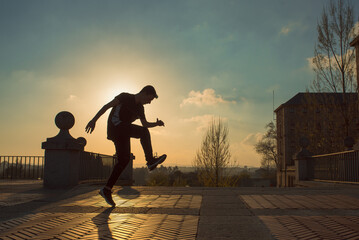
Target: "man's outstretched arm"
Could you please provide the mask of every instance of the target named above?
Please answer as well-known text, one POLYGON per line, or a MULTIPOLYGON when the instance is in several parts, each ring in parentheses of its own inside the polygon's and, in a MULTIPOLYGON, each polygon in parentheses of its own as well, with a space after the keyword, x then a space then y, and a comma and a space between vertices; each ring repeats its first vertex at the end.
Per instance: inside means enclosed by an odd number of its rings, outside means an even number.
POLYGON ((119 104, 119 100, 115 98, 115 99, 103 106, 98 112, 95 116, 87 125, 85 129, 86 132, 91 134, 94 130, 95 128, 96 122, 108 109, 113 107, 119 104))
POLYGON ((156 122, 149 122, 145 119, 147 118, 141 118, 140 120, 143 127, 150 128, 158 126, 164 126, 164 122, 160 120, 158 120, 158 117, 156 122))

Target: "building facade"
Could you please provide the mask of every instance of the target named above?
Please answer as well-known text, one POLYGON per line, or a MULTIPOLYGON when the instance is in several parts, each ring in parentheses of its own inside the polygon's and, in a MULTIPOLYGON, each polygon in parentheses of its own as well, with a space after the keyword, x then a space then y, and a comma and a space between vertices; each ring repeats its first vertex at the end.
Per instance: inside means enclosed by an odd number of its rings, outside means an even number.
POLYGON ((345 96, 341 93, 299 93, 285 103, 279 106, 275 111, 276 115, 277 133, 277 151, 280 164, 277 174, 277 186, 282 187, 288 187, 293 186, 295 179, 294 160, 293 156, 300 151, 300 146, 299 142, 302 137, 308 138, 309 142, 308 150, 314 155, 343 151, 345 150, 344 139, 349 136, 357 140, 358 132, 357 111, 357 93, 347 93, 345 96))

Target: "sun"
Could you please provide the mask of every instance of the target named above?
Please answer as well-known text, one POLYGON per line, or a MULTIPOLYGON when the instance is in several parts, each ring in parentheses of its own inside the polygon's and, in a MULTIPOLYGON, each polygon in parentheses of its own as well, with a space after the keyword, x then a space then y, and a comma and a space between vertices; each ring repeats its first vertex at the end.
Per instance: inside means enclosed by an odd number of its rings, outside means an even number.
POLYGON ((118 95, 123 92, 126 92, 134 94, 138 92, 139 90, 135 80, 130 78, 126 78, 119 76, 115 76, 117 77, 112 77, 108 80, 105 82, 109 83, 104 88, 103 94, 103 98, 107 100, 111 100, 112 99, 118 95))

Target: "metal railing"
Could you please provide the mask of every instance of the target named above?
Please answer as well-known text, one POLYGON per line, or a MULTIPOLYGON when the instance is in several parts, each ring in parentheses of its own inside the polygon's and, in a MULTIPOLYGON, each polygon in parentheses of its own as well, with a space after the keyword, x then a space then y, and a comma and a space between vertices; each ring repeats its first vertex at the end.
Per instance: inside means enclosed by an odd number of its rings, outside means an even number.
POLYGON ((323 180, 335 181, 350 182, 359 182, 359 151, 348 151, 344 152, 329 154, 322 155, 312 156, 313 175, 314 179, 323 180))
MULTIPOLYGON (((0 179, 43 179, 44 175, 45 156, 0 156, 0 179)), ((117 160, 115 156, 112 156, 103 154, 81 151, 79 154, 79 182, 94 182, 106 180, 108 179, 117 160)), ((132 172, 130 176, 124 176, 132 179, 132 172)), ((120 177, 120 180, 122 175, 127 173, 123 173, 120 177)), ((132 154, 132 160, 134 157, 132 154)), ((130 166, 132 171, 132 164, 131 166, 130 166)))
POLYGON ((44 173, 43 175, 44 169, 44 156, 0 156, 0 179, 43 179, 44 173))
POLYGON ((86 152, 85 151, 81 152, 80 151, 79 173, 79 181, 83 181, 106 180, 109 177, 116 162, 116 157, 97 153, 86 152))

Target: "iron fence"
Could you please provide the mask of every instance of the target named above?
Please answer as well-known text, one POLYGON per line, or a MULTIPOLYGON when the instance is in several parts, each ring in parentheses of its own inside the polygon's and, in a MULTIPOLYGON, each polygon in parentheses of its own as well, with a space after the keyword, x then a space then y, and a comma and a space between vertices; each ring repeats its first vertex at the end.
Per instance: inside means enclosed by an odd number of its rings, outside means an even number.
POLYGON ((82 181, 105 180, 109 177, 112 171, 114 164, 115 166, 116 158, 112 156, 96 153, 87 152, 83 151, 85 152, 80 152, 79 175, 79 180, 82 181))
POLYGON ((312 158, 313 170, 313 175, 314 179, 323 180, 337 181, 350 182, 359 182, 359 151, 348 151, 344 152, 329 154, 313 156, 312 158))
MULTIPOLYGON (((0 156, 0 179, 43 179, 44 175, 44 163, 45 156, 0 156)), ((79 157, 79 181, 82 182, 100 181, 108 179, 117 160, 115 156, 106 155, 104 154, 81 151, 79 157)), ((131 176, 124 176, 132 179, 132 173, 131 176)), ((130 167, 132 171, 132 164, 130 167)), ((134 157, 132 154, 132 160, 134 157)))
POLYGON ((44 169, 44 156, 0 156, 0 178, 3 179, 43 179, 44 173, 43 175, 44 169))

